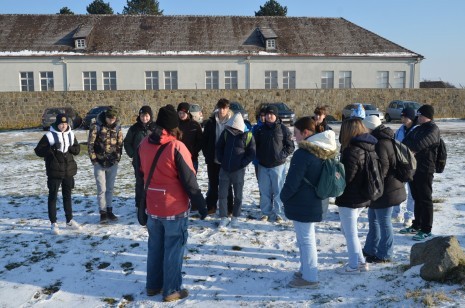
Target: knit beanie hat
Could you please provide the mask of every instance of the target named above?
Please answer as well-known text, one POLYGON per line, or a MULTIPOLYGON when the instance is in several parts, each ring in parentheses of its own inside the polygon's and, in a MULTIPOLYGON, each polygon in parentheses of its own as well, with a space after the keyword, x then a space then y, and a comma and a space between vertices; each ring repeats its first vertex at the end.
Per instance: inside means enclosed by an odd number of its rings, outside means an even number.
POLYGON ((189 111, 190 106, 189 103, 185 102, 183 102, 178 105, 177 109, 178 113, 180 111, 184 111, 182 112, 188 113, 189 111))
POLYGON ((118 111, 115 107, 111 107, 105 112, 105 116, 108 118, 116 118, 118 115, 118 111))
POLYGON ((69 118, 64 114, 61 113, 57 115, 56 118, 55 124, 58 125, 64 123, 69 124, 69 118))
POLYGON ((408 118, 412 121, 414 121, 416 116, 416 113, 414 109, 410 107, 407 107, 403 109, 401 113, 401 116, 408 118))
POLYGON ((425 104, 426 105, 422 105, 417 111, 417 115, 421 115, 427 117, 425 118, 433 119, 434 115, 434 110, 433 106, 425 104))
POLYGON ((365 115, 365 110, 362 104, 358 103, 356 108, 352 110, 351 117, 357 117, 363 119, 365 118, 366 114, 365 115))
POLYGON ((167 130, 170 130, 175 128, 179 126, 179 118, 177 113, 173 105, 168 104, 164 107, 161 107, 158 113, 156 124, 161 127, 167 130))
POLYGON ((139 115, 144 114, 149 114, 151 119, 153 119, 153 113, 151 107, 147 105, 145 105, 141 107, 139 111, 139 115))
POLYGON ((275 115, 276 116, 280 115, 278 114, 278 110, 277 106, 273 105, 268 105, 270 106, 267 106, 265 110, 265 114, 271 113, 275 115))
POLYGON ((373 130, 375 129, 382 124, 381 121, 378 116, 372 115, 368 116, 363 119, 363 124, 369 129, 373 130))

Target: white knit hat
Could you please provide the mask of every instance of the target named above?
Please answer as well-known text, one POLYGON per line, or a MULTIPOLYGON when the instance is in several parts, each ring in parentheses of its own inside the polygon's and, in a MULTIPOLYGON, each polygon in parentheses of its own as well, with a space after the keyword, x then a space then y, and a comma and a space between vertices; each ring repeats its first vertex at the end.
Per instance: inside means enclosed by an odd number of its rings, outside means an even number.
POLYGON ((373 130, 375 129, 382 124, 381 121, 378 116, 372 115, 365 117, 365 119, 363 119, 363 124, 369 129, 373 130))
POLYGON ((334 131, 330 130, 328 130, 323 132, 315 134, 305 140, 315 145, 326 150, 335 151, 337 148, 336 140, 334 131))

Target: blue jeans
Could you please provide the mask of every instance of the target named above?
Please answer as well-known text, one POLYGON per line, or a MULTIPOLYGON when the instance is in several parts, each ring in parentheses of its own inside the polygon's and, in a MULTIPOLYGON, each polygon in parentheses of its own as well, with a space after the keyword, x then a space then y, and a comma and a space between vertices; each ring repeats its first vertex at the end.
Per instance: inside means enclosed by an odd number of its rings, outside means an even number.
POLYGON ((358 234, 357 221, 360 214, 363 210, 363 208, 352 208, 338 206, 341 223, 341 230, 344 235, 346 240, 348 253, 349 257, 349 266, 352 268, 358 268, 358 263, 365 263, 365 259, 363 255, 361 246, 358 234))
POLYGON ((259 165, 258 170, 258 180, 260 195, 260 207, 262 214, 268 216, 272 219, 282 215, 282 202, 279 196, 282 188, 284 184, 285 176, 285 170, 286 172, 285 164, 275 167, 271 168, 267 168, 263 166, 259 165))
POLYGON ((307 281, 314 282, 318 282, 318 260, 316 243, 315 232, 315 223, 306 223, 295 221, 293 221, 296 234, 296 243, 299 249, 300 255, 300 271, 302 274, 302 278, 307 281))
POLYGON ((100 211, 107 211, 107 208, 111 208, 112 204, 114 185, 117 173, 118 168, 118 164, 106 168, 97 163, 94 166, 94 175, 96 180, 97 188, 97 200, 100 211))
POLYGON ((377 209, 368 208, 369 231, 367 235, 365 245, 363 250, 368 254, 383 260, 391 259, 393 254, 393 230, 391 221, 392 207, 387 207, 389 208, 377 209))
POLYGON ((411 220, 415 219, 414 218, 414 200, 408 183, 405 183, 405 187, 407 195, 407 199, 404 202, 397 206, 394 206, 393 209, 392 217, 398 217, 400 216, 401 208, 405 203, 406 209, 404 213, 404 221, 411 220))
POLYGON ((239 217, 241 213, 241 209, 243 197, 244 178, 245 174, 246 168, 243 168, 236 171, 230 172, 226 171, 221 167, 219 175, 219 191, 218 198, 219 210, 219 214, 221 218, 228 216, 228 194, 230 186, 232 185, 233 189, 234 196, 233 201, 233 217, 239 217))
POLYGON ((147 276, 146 289, 163 289, 163 298, 173 293, 181 290, 182 284, 182 265, 185 247, 187 242, 188 234, 187 228, 188 218, 184 218, 175 220, 167 220, 155 219, 148 215, 147 228, 149 234, 148 243, 147 270, 147 276))

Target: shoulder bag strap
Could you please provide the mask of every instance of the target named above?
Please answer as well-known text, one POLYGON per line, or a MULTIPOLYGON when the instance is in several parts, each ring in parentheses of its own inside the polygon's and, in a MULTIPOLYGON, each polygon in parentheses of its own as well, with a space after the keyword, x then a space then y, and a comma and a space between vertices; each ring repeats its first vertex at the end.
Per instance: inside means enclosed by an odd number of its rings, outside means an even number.
POLYGON ((152 177, 158 160, 164 149, 169 143, 169 142, 162 145, 161 145, 156 154, 152 163, 147 180, 144 186, 144 192, 146 192, 148 188, 150 181, 152 177))

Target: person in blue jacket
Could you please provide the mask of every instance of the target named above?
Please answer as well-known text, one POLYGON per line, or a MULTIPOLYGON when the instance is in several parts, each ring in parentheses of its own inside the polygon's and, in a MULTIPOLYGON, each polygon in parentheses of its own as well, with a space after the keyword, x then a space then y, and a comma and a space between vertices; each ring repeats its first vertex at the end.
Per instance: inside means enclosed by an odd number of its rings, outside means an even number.
POLYGON ((294 273, 293 280, 289 283, 289 287, 300 288, 314 288, 318 286, 318 270, 317 251, 315 235, 315 223, 322 221, 328 207, 328 198, 320 199, 316 194, 315 187, 319 180, 322 170, 322 161, 334 157, 338 154, 336 143, 335 133, 330 130, 315 134, 317 124, 312 117, 304 117, 297 120, 294 126, 294 135, 298 144, 298 148, 293 155, 290 166, 280 197, 284 205, 284 211, 287 218, 293 221, 300 255, 300 268, 298 272, 294 273), (312 183, 313 187, 305 181, 312 183))
POLYGON ((238 217, 240 217, 241 211, 244 181, 246 166, 255 158, 255 142, 252 134, 248 129, 242 117, 241 113, 235 113, 227 122, 223 131, 220 136, 216 145, 216 156, 221 165, 219 176, 219 193, 218 198, 220 219, 219 228, 224 229, 230 224, 233 228, 238 227, 238 217), (234 195, 233 202, 232 221, 229 220, 227 207, 228 189, 232 184, 234 195))

